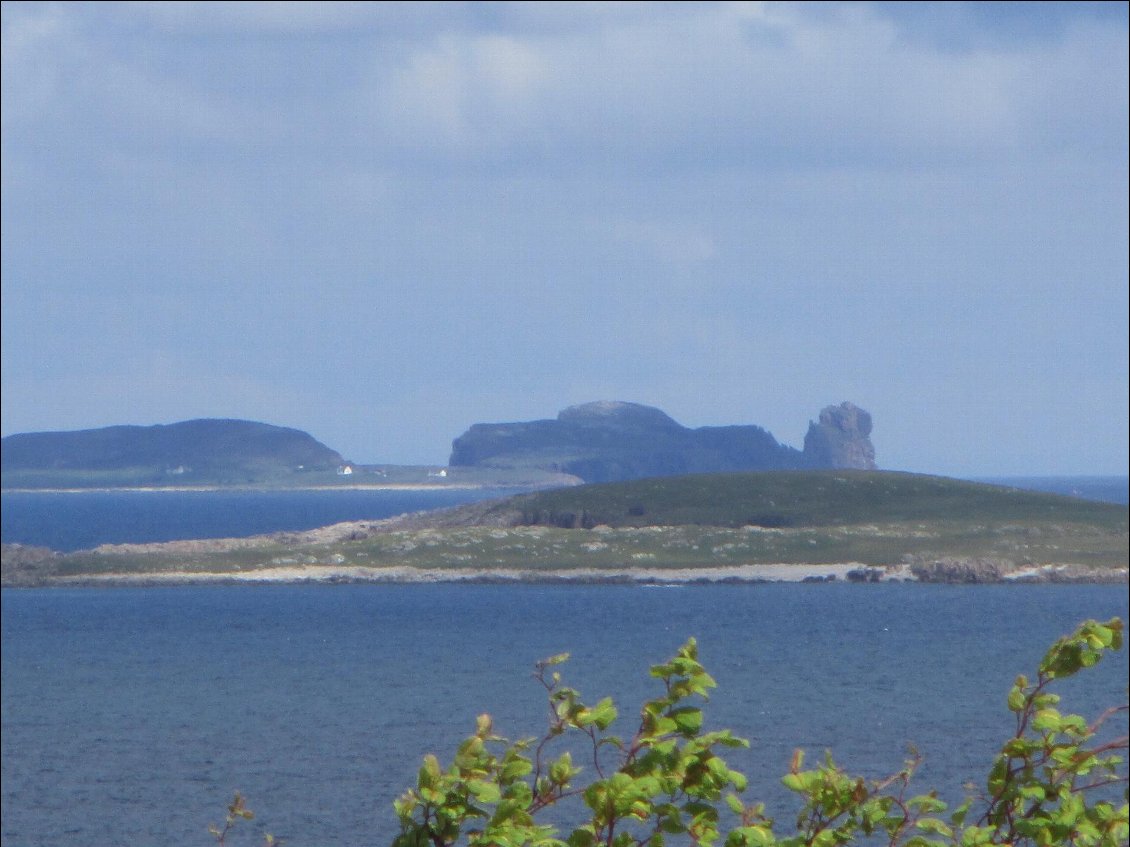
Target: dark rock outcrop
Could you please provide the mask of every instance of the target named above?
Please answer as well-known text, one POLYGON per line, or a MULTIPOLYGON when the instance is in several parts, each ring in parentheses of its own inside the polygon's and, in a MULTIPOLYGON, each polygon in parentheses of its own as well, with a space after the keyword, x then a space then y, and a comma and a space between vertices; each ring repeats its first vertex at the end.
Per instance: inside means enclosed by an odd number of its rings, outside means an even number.
POLYGON ((529 468, 570 474, 590 483, 695 473, 816 468, 874 468, 874 451, 869 439, 871 416, 851 404, 826 408, 821 414, 821 425, 813 424, 803 452, 781 444, 765 429, 751 425, 692 428, 683 427, 659 409, 628 402, 602 401, 566 408, 553 420, 474 425, 454 441, 449 465, 503 468, 529 468))
POLYGON ((1008 560, 980 558, 957 558, 948 557, 936 559, 922 559, 914 561, 909 567, 917 581, 931 583, 963 584, 998 583, 1015 568, 1015 564, 1008 560))

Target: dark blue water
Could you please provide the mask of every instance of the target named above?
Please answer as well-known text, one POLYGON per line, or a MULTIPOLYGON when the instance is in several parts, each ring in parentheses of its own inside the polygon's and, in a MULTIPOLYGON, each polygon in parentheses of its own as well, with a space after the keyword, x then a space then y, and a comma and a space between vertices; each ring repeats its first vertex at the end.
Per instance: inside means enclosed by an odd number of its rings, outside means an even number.
MULTIPOLYGON (((593 699, 609 693, 623 703, 620 731, 630 735, 633 705, 656 692, 645 667, 670 655, 689 634, 699 637, 702 659, 720 685, 706 712, 710 727, 728 726, 753 740, 753 750, 730 758, 751 776, 750 797, 767 799, 783 821, 791 814, 778 782, 796 745, 819 755, 826 747, 852 769, 877 777, 898 768, 911 741, 927 755, 920 784, 943 786, 951 798, 965 779, 979 780, 1012 722, 1002 703, 1015 673, 1032 669, 1048 643, 1084 618, 1128 614, 1123 587, 1056 586, 794 585, 651 588, 617 586, 269 586, 88 590, 6 590, 2 592, 2 840, 4 845, 157 845, 210 843, 205 826, 220 819, 233 790, 243 790, 257 814, 251 830, 270 831, 297 846, 387 844, 395 827, 390 801, 412 781, 422 754, 434 750, 446 761, 479 712, 491 712, 501 733, 523 735, 539 729, 544 702, 528 673, 534 660, 564 650, 573 651, 564 673, 593 699)), ((1069 689, 1065 707, 1088 712, 1124 699, 1128 675, 1122 658, 1096 667, 1069 689)))
POLYGON ((0 497, 0 539, 5 543, 18 543, 68 552, 108 543, 135 542, 139 543, 204 538, 240 537, 279 531, 305 530, 345 521, 378 519, 416 511, 445 507, 508 494, 502 489, 426 491, 377 490, 261 491, 170 491, 4 492, 0 497))

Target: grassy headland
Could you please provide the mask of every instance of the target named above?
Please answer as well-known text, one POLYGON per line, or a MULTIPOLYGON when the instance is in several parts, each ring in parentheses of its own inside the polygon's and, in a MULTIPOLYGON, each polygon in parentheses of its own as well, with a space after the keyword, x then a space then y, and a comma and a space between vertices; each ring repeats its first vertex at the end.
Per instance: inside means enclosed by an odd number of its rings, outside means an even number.
POLYGON ((769 567, 792 566, 794 578, 854 570, 865 578, 911 578, 940 581, 994 581, 1019 578, 1125 581, 1128 556, 1127 507, 943 478, 890 472, 804 471, 704 475, 649 479, 538 492, 390 520, 344 524, 304 533, 282 533, 246 539, 112 546, 60 556, 5 550, 4 583, 112 578, 132 580, 261 579, 400 580, 458 578, 508 579, 571 578, 637 579, 642 569, 654 580, 679 573, 678 579, 760 579, 769 567))
POLYGON ((975 523, 1030 522, 1079 522, 1126 528, 1126 508, 1037 492, 916 474, 876 471, 819 470, 695 475, 648 479, 523 494, 498 503, 484 515, 521 513, 521 523, 591 527, 600 524, 617 527, 697 525, 701 526, 787 528, 844 526, 863 523, 946 522, 975 523))

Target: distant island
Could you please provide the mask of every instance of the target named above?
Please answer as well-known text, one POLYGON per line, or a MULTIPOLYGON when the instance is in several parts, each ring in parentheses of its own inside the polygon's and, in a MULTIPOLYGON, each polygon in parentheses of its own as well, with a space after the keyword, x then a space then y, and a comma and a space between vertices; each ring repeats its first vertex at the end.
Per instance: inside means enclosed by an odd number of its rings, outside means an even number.
POLYGON ((849 402, 823 408, 817 421, 810 423, 802 451, 779 443, 766 429, 753 425, 686 428, 657 408, 621 401, 601 401, 566 408, 555 419, 508 423, 475 424, 454 441, 449 466, 503 469, 525 468, 572 475, 587 483, 605 482, 696 473, 814 469, 875 469, 875 451, 870 439, 872 422, 870 414, 849 402))
POLYGON ((357 464, 303 431, 253 421, 230 419, 202 419, 155 426, 124 425, 76 431, 24 433, 3 437, 0 470, 4 489, 405 486, 542 488, 690 473, 828 468, 875 469, 875 452, 870 440, 872 422, 869 413, 849 403, 826 407, 809 427, 802 451, 779 443, 769 432, 755 425, 685 428, 657 408, 619 401, 602 401, 567 408, 553 420, 495 424, 475 424, 455 440, 447 467, 357 464))
POLYGON ((303 431, 250 421, 226 419, 198 419, 165 425, 143 426, 124 425, 77 431, 24 433, 3 437, 0 464, 4 488, 194 486, 206 485, 227 486, 270 483, 286 479, 332 475, 346 463, 342 456, 303 431))

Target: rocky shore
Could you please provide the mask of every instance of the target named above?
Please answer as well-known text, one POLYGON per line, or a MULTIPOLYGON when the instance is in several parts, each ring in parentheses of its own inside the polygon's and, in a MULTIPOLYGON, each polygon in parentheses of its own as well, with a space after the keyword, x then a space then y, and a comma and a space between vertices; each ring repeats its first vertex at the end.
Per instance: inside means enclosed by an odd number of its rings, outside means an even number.
MULTIPOLYGON (((722 566, 664 567, 659 565, 610 567, 497 567, 491 566, 431 567, 348 563, 340 553, 276 557, 265 564, 251 567, 236 566, 219 569, 175 564, 179 558, 188 559, 201 554, 233 553, 253 549, 279 539, 279 535, 242 539, 221 539, 138 545, 105 545, 95 553, 114 556, 159 555, 155 561, 161 567, 69 574, 64 566, 70 557, 43 548, 3 545, 1 584, 5 587, 182 585, 276 583, 565 583, 667 585, 772 583, 777 582, 827 583, 841 581, 856 583, 905 582, 956 584, 1076 583, 1127 584, 1128 569, 1097 568, 1071 564, 1021 565, 1002 559, 906 557, 904 562, 882 566, 859 563, 769 563, 722 566)), ((297 534, 301 546, 343 537, 352 525, 345 524, 297 534)))

